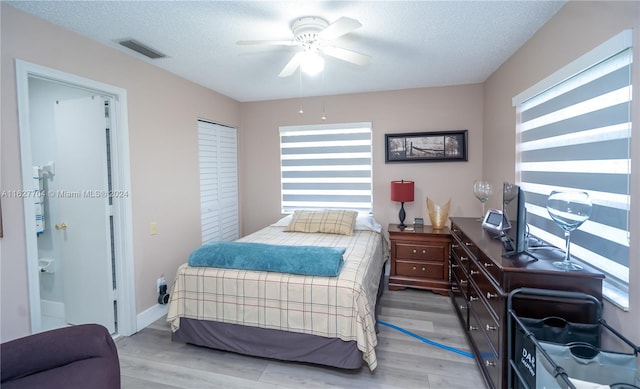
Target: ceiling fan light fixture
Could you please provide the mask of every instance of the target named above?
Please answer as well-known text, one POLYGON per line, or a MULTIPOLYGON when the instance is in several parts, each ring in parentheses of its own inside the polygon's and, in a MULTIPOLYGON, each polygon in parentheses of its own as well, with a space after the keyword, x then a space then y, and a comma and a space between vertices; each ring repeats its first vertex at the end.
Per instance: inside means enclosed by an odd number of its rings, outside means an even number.
POLYGON ((314 76, 324 70, 324 60, 320 54, 362 66, 368 64, 370 56, 332 45, 332 41, 361 27, 361 23, 354 19, 347 17, 342 17, 330 24, 325 19, 314 16, 305 16, 294 20, 290 26, 293 36, 293 40, 266 40, 238 41, 237 44, 244 45, 265 45, 288 46, 297 46, 302 49, 295 54, 286 64, 279 74, 278 77, 288 77, 292 75, 301 67, 301 72, 314 76))
POLYGON ((301 68, 307 75, 314 76, 318 74, 324 70, 324 59, 315 51, 306 51, 302 57, 300 63, 301 68))

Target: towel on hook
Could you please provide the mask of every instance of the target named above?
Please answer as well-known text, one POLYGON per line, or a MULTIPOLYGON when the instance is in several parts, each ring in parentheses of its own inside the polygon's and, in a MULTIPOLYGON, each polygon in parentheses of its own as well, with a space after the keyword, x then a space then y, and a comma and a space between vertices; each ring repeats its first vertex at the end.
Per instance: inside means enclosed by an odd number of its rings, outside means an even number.
POLYGON ((42 172, 41 168, 38 166, 33 166, 33 175, 34 203, 35 213, 36 233, 39 235, 43 233, 45 229, 44 208, 44 188, 42 172))

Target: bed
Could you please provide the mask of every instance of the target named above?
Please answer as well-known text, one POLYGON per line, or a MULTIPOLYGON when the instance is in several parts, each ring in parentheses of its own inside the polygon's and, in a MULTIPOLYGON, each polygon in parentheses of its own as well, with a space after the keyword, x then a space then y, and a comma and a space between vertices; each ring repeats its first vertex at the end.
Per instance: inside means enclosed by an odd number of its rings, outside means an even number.
POLYGON ((289 246, 313 246, 345 248, 338 276, 320 276, 229 268, 190 266, 188 262, 179 267, 172 289, 167 321, 172 324, 172 341, 181 342, 260 357, 318 364, 348 369, 359 369, 365 362, 372 372, 377 366, 376 354, 378 302, 383 291, 384 268, 387 257, 387 244, 381 233, 381 226, 370 216, 355 216, 351 225, 339 231, 322 229, 307 220, 293 228, 298 214, 298 210, 294 215, 238 240, 242 242, 289 246))

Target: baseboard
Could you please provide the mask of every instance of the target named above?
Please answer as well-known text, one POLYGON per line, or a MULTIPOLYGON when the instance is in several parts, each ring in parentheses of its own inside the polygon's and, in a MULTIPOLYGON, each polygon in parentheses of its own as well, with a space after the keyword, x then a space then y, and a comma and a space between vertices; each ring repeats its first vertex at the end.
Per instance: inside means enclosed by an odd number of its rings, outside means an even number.
POLYGON ((137 332, 148 326, 168 313, 168 305, 157 304, 137 315, 136 319, 137 323, 137 332))
POLYGON ((41 310, 41 315, 50 317, 54 318, 65 319, 65 307, 64 303, 60 302, 53 301, 47 300, 40 300, 41 310))

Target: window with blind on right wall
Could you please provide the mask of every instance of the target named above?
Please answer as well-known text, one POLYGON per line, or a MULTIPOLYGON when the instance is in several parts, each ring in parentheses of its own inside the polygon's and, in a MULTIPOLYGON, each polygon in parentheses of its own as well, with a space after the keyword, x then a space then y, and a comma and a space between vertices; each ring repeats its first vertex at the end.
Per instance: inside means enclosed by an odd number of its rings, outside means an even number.
POLYGON ((606 275, 603 287, 603 296, 622 309, 628 309, 630 196, 631 161, 632 49, 632 35, 630 29, 622 32, 512 99, 517 112, 516 161, 516 181, 526 193, 527 222, 531 234, 557 247, 564 248, 564 233, 551 219, 546 208, 547 197, 554 190, 571 190, 587 192, 593 204, 591 216, 579 229, 571 233, 571 247, 572 261, 586 262, 606 275))

